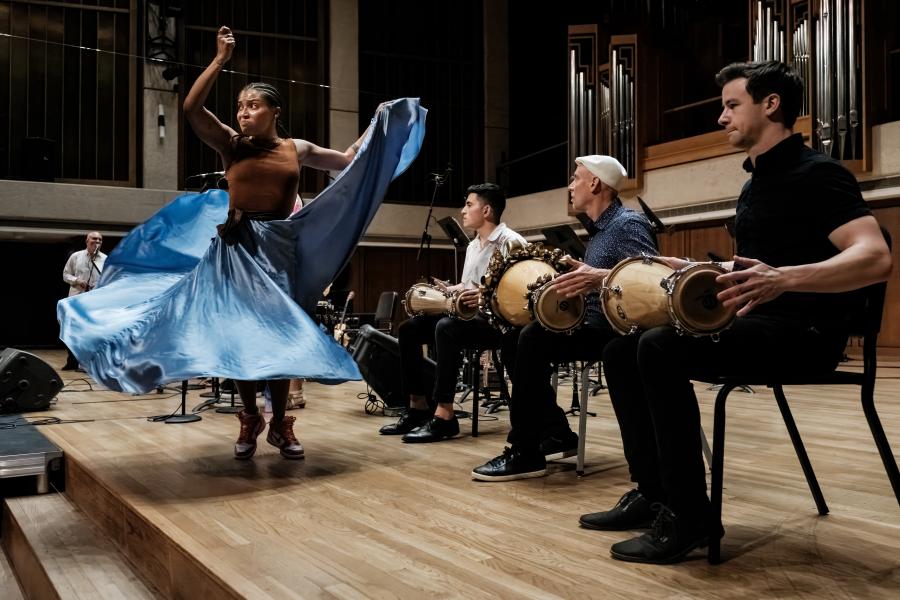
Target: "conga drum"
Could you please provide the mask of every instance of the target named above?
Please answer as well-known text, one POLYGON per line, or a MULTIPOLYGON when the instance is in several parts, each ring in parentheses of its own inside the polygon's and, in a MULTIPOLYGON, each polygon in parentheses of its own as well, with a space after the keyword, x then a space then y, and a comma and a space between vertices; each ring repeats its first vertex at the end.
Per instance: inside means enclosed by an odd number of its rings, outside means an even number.
POLYGON ((569 298, 562 297, 556 289, 552 287, 552 279, 538 286, 532 291, 530 296, 529 307, 535 318, 546 330, 561 333, 570 333, 577 329, 583 322, 586 310, 584 297, 580 295, 569 298))
POLYGON ((405 311, 410 318, 417 316, 438 314, 442 314, 449 309, 446 294, 434 286, 422 283, 416 283, 406 293, 404 297, 403 304, 405 311))
POLYGON ((653 257, 631 257, 623 260, 616 264, 605 279, 601 293, 601 307, 610 325, 619 333, 624 335, 670 323, 666 291, 662 284, 674 271, 660 259, 653 257))
POLYGON ((466 305, 461 301, 462 291, 457 291, 450 295, 450 308, 447 314, 452 317, 467 321, 475 317, 479 312, 477 306, 471 307, 466 305))
POLYGON ((513 327, 522 327, 536 319, 550 331, 571 332, 581 324, 584 314, 584 297, 562 300, 555 291, 544 287, 552 278, 568 266, 563 261, 564 253, 558 249, 551 250, 540 244, 529 244, 524 247, 515 249, 505 255, 498 250, 493 255, 484 279, 482 294, 482 309, 491 323, 503 331, 513 327))
POLYGON ((704 262, 691 264, 671 274, 668 278, 668 304, 670 317, 673 325, 681 331, 696 336, 715 335, 730 326, 735 316, 736 310, 724 307, 718 299, 717 294, 729 286, 716 282, 716 278, 727 271, 718 263, 704 262))
POLYGON ((716 282, 716 277, 726 271, 720 264, 707 262, 691 264, 676 271, 656 257, 632 257, 619 262, 605 279, 601 296, 601 307, 611 326, 622 335, 663 325, 673 325, 679 332, 695 336, 711 336, 715 338, 732 323, 736 311, 725 307, 718 301, 717 294, 728 286, 716 282))
POLYGON ((410 318, 422 315, 438 315, 443 314, 465 320, 469 320, 478 314, 478 309, 466 306, 460 300, 461 292, 448 295, 437 287, 422 283, 416 283, 406 293, 403 302, 404 308, 410 318))

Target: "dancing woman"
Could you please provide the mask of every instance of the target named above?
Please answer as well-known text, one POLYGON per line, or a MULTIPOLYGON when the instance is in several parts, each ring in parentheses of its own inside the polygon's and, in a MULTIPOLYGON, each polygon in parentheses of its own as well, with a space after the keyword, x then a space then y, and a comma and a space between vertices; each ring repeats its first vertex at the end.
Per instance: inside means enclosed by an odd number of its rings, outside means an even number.
MULTIPOLYGON (((302 165, 322 170, 341 170, 348 166, 358 150, 365 133, 344 152, 323 148, 305 140, 281 136, 286 131, 279 120, 282 108, 282 101, 278 90, 269 84, 258 82, 249 84, 242 89, 237 100, 237 119, 240 133, 223 123, 203 105, 222 69, 232 56, 235 40, 230 28, 222 26, 217 33, 217 55, 194 83, 184 102, 184 115, 199 138, 221 156, 225 170, 230 196, 228 219, 218 230, 225 243, 237 242, 236 229, 244 219, 265 221, 286 219, 293 211, 302 165)), ((268 380, 272 403, 272 416, 266 441, 278 447, 285 458, 302 458, 304 452, 292 429, 294 417, 284 418, 290 381, 286 379, 268 380)), ((266 426, 256 404, 257 383, 253 381, 236 381, 244 409, 238 416, 241 423, 240 435, 235 445, 235 457, 241 459, 251 458, 256 449, 256 439, 266 426)))
POLYGON ((273 416, 266 441, 278 447, 285 458, 303 458, 303 449, 293 433, 294 417, 284 417, 290 378, 305 378, 331 384, 362 378, 348 353, 320 331, 309 315, 324 288, 345 265, 377 209, 391 180, 406 169, 421 148, 426 111, 412 98, 382 104, 367 131, 343 153, 278 134, 281 98, 274 86, 255 82, 245 87, 238 97, 238 132, 222 122, 203 106, 216 78, 233 53, 234 37, 227 27, 218 31, 216 56, 188 93, 184 106, 186 118, 200 138, 221 155, 230 187, 227 198, 222 191, 182 195, 128 235, 111 255, 97 290, 59 303, 58 314, 63 338, 94 378, 114 390, 144 392, 166 382, 204 375, 236 379, 244 407, 235 458, 249 459, 256 451, 256 439, 266 426, 255 402, 256 381, 267 381, 271 392, 273 416), (314 202, 292 215, 302 165, 342 172, 314 202))

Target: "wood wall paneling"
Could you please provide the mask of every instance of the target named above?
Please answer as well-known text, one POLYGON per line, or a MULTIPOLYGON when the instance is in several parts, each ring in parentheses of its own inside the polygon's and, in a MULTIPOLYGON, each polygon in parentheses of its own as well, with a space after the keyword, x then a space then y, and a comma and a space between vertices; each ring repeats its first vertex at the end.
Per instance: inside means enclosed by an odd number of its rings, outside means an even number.
POLYGON ((900 241, 900 206, 876 209, 873 212, 879 223, 889 231, 893 240, 892 254, 893 260, 893 270, 888 283, 883 320, 879 340, 879 347, 892 348, 900 348, 900 249, 898 245, 900 241))
MULTIPOLYGON (((341 278, 347 289, 356 292, 356 297, 351 306, 351 311, 359 313, 370 313, 375 311, 380 294, 385 291, 396 291, 402 297, 414 283, 425 280, 428 275, 447 280, 454 280, 453 255, 452 250, 440 249, 432 249, 430 255, 430 267, 427 253, 423 250, 420 261, 416 260, 418 248, 361 246, 356 249, 348 265, 349 272, 341 278)), ((397 316, 394 320, 395 324, 403 320, 405 316, 398 304, 397 316)), ((461 276, 463 256, 459 255, 459 272, 461 276)))

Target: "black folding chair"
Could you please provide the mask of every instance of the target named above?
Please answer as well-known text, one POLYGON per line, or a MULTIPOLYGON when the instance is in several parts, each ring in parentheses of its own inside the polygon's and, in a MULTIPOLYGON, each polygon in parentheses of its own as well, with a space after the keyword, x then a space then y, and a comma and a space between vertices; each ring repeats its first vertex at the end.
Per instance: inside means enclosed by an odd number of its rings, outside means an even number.
MULTIPOLYGON (((878 283, 858 291, 861 306, 850 333, 863 337, 863 372, 859 373, 838 370, 828 374, 812 376, 781 377, 773 379, 750 380, 738 377, 705 378, 700 380, 722 386, 715 400, 711 484, 712 526, 717 528, 721 520, 723 479, 725 421, 725 403, 730 391, 743 385, 765 385, 772 389, 803 471, 820 515, 827 515, 828 508, 783 391, 783 386, 796 385, 860 385, 862 407, 896 498, 900 506, 900 473, 874 404, 874 392, 877 364, 876 347, 881 324, 887 283, 878 283)), ((720 562, 720 538, 711 536, 707 560, 713 564, 720 562)), ((891 245, 890 233, 882 229, 886 242, 891 245)))

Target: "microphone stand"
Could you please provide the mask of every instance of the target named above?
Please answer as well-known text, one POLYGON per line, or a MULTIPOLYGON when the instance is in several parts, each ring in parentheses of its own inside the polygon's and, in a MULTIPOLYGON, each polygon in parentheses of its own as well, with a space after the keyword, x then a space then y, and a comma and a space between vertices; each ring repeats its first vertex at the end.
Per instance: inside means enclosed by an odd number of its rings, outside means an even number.
POLYGON ((97 273, 97 281, 98 283, 102 274, 101 270, 97 266, 95 262, 97 254, 99 253, 99 247, 94 253, 89 255, 91 263, 91 269, 89 273, 88 282, 89 291, 93 289, 97 284, 91 285, 90 282, 91 275, 95 270, 97 273))
POLYGON ((188 380, 183 380, 181 387, 181 402, 180 406, 181 412, 180 414, 173 414, 162 420, 168 424, 179 424, 199 421, 203 418, 199 415, 186 413, 186 399, 188 388, 188 380))
POLYGON ((432 236, 427 232, 432 218, 434 204, 438 189, 444 184, 444 176, 432 174, 432 179, 434 184, 434 188, 428 212, 423 230, 419 248, 417 254, 416 261, 419 262, 423 247, 426 247, 426 275, 430 275, 431 271, 430 266, 430 255, 432 236))

